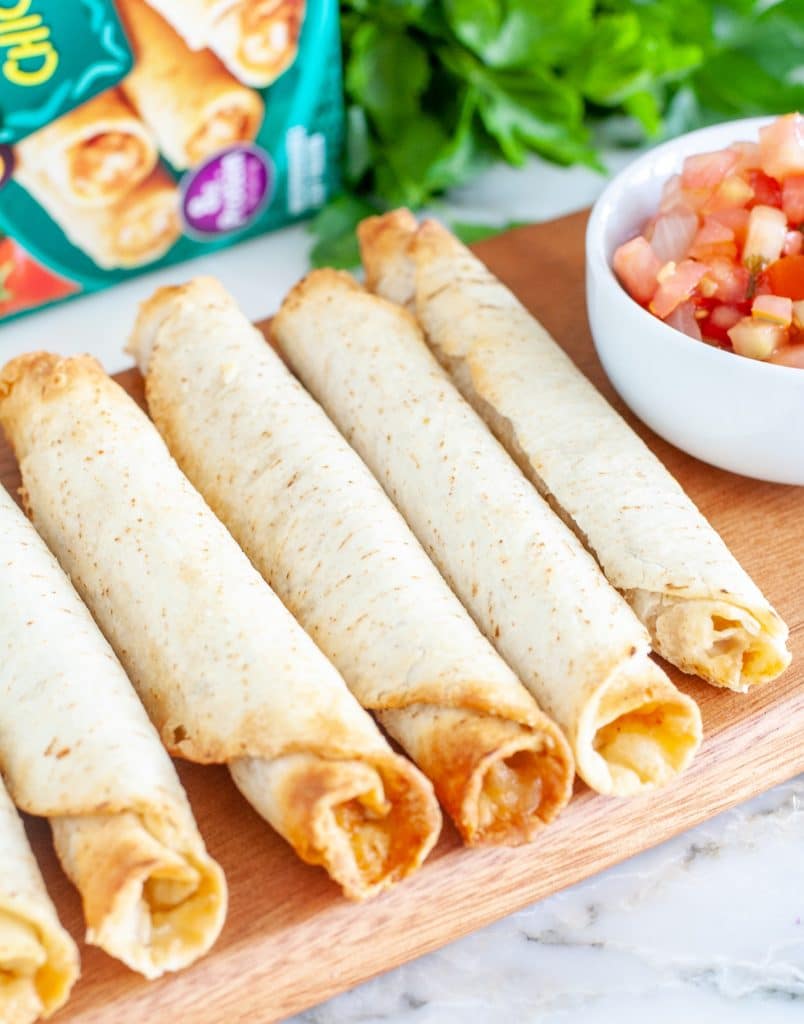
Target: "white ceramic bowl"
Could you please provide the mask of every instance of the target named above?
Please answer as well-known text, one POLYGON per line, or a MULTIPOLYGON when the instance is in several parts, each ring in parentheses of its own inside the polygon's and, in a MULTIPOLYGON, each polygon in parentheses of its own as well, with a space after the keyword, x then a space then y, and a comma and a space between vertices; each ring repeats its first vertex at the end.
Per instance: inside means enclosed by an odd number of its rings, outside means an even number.
POLYGON ((610 265, 616 247, 638 232, 644 221, 656 211, 664 181, 679 170, 686 155, 719 149, 737 140, 756 140, 758 128, 773 119, 755 118, 724 123, 687 134, 651 150, 616 176, 595 203, 586 234, 586 278, 588 313, 597 353, 615 389, 635 414, 664 439, 704 461, 739 474, 780 483, 804 485, 804 370, 763 363, 703 344, 666 325, 635 302, 620 285, 610 265))

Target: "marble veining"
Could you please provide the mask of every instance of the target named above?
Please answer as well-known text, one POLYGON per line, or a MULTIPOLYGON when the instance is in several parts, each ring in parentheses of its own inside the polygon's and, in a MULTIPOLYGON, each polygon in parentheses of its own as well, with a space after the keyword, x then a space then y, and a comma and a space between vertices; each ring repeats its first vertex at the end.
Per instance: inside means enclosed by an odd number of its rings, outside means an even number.
POLYGON ((666 1024, 804 1024, 804 775, 609 870, 292 1019, 295 1024, 506 1024, 513 1022, 548 1024, 666 1024))

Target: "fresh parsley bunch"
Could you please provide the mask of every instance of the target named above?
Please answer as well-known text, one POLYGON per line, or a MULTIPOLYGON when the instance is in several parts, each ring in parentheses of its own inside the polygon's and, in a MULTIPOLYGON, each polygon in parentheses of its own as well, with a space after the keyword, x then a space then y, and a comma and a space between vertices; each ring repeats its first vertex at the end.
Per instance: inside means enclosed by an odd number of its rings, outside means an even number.
POLYGON ((603 170, 597 150, 601 142, 629 144, 678 133, 715 120, 804 108, 804 0, 418 0, 342 0, 341 11, 347 115, 347 142, 343 171, 345 193, 329 204, 315 220, 314 263, 354 264, 354 224, 370 212, 402 204, 417 209, 445 190, 468 180, 484 165, 500 159, 519 166, 531 151, 563 165, 579 163, 603 170))

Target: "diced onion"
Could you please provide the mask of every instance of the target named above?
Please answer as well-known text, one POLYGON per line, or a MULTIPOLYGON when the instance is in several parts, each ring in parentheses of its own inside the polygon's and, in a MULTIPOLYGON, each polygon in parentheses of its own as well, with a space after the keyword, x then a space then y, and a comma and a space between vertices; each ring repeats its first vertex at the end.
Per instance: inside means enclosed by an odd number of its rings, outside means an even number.
POLYGON ((685 257, 698 229, 698 216, 693 212, 676 206, 672 211, 663 214, 657 219, 651 240, 651 246, 660 263, 665 263, 671 261, 680 261, 685 257))
POLYGON ((747 235, 743 251, 743 264, 749 268, 763 267, 778 259, 782 253, 787 231, 787 222, 783 212, 775 207, 759 205, 752 208, 749 219, 747 235))
POLYGON ((695 307, 692 302, 687 301, 678 306, 667 318, 665 322, 671 326, 692 338, 699 341, 703 339, 696 314, 695 307))
POLYGON ((787 335, 784 328, 766 321, 755 320, 750 317, 744 317, 727 332, 735 352, 746 357, 762 360, 767 360, 775 350, 785 343, 787 335))
POLYGON ((786 328, 791 325, 793 312, 793 304, 790 298, 778 296, 771 294, 758 295, 753 301, 751 312, 753 318, 776 324, 786 328))

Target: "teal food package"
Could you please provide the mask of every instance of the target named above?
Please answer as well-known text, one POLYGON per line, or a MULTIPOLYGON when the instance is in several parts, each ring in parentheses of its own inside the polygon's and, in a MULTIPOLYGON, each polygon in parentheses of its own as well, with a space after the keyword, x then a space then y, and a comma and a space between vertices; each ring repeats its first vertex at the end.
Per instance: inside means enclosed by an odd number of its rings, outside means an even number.
POLYGON ((0 0, 0 321, 72 295, 95 291, 149 270, 213 251, 287 224, 320 207, 337 187, 343 120, 337 0, 0 0))

